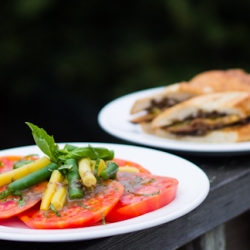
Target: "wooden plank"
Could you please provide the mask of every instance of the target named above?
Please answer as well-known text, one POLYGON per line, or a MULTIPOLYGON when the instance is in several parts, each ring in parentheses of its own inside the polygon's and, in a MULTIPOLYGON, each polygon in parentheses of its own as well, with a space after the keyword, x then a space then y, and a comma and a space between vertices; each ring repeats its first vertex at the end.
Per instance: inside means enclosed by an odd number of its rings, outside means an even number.
POLYGON ((180 248, 177 249, 180 250, 226 250, 226 245, 225 228, 224 224, 222 224, 216 227, 192 241, 184 246, 180 248))

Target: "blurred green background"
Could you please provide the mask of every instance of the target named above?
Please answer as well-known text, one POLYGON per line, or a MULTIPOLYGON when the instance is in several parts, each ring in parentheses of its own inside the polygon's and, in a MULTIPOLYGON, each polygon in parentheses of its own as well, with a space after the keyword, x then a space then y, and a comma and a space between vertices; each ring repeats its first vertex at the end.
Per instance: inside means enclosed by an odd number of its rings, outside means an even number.
POLYGON ((11 0, 2 2, 0 10, 1 28, 0 51, 1 105, 0 147, 5 148, 33 144, 33 140, 29 129, 25 122, 29 121, 43 128, 50 134, 54 135, 56 141, 117 142, 116 138, 109 135, 100 128, 97 121, 97 116, 102 107, 115 98, 143 89, 166 85, 188 79, 202 71, 214 69, 240 68, 250 72, 249 49, 250 34, 249 29, 249 18, 250 2, 241 0, 235 1, 218 0, 188 1, 168 0, 150 1, 146 0, 130 1, 102 1, 98 0, 86 1, 30 0, 11 0))

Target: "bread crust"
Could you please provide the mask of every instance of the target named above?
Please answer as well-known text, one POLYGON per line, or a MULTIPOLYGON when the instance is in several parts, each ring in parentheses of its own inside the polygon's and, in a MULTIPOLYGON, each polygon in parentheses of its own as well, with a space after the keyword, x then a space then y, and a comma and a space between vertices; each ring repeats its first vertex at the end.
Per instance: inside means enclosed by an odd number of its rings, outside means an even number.
POLYGON ((195 76, 191 79, 190 78, 189 83, 193 88, 197 88, 201 89, 204 94, 207 93, 219 92, 226 91, 245 91, 250 92, 250 74, 246 73, 244 70, 240 69, 230 69, 226 70, 214 70, 203 72, 195 76))
POLYGON ((151 105, 151 101, 154 100, 157 102, 161 101, 162 99, 166 97, 173 98, 180 101, 181 102, 184 100, 186 100, 191 97, 201 94, 201 90, 194 88, 190 88, 188 87, 188 83, 184 82, 180 82, 182 83, 178 83, 167 86, 164 90, 156 94, 148 96, 147 97, 136 100, 136 101, 131 108, 130 113, 130 114, 134 114, 144 110, 150 107, 151 105))
POLYGON ((188 81, 184 81, 166 86, 162 92, 143 98, 137 100, 132 107, 130 111, 131 114, 134 114, 150 107, 152 99, 153 100, 159 101, 165 97, 171 97, 175 98, 181 102, 182 101, 194 96, 218 92, 229 91, 245 91, 250 92, 250 75, 241 69, 230 69, 226 70, 212 70, 203 72, 195 76, 188 81))
POLYGON ((243 118, 250 116, 250 93, 241 91, 231 91, 229 92, 222 92, 203 95, 192 98, 174 106, 174 107, 167 109, 157 116, 152 122, 152 128, 154 129, 170 125, 177 121, 182 121, 186 118, 194 115, 201 111, 206 113, 210 113, 214 111, 220 113, 231 114, 235 114, 243 118))
POLYGON ((187 82, 185 81, 167 86, 162 92, 143 98, 137 100, 132 107, 130 111, 130 115, 138 113, 146 115, 147 118, 149 114, 154 118, 146 120, 142 115, 135 118, 132 122, 139 124, 144 132, 148 134, 154 134, 161 137, 186 141, 197 142, 227 142, 250 141, 250 126, 248 125, 234 127, 230 127, 223 129, 215 130, 205 135, 199 136, 178 136, 161 128, 170 125, 175 122, 184 120, 185 118, 197 113, 200 110, 209 113, 215 111, 225 114, 234 114, 242 118, 250 116, 250 75, 241 69, 229 69, 227 70, 212 70, 203 72, 195 76, 187 82), (145 110, 151 107, 152 101, 159 102, 167 97, 176 99, 179 103, 155 114, 148 113, 145 110))
POLYGON ((154 132, 151 125, 151 122, 143 122, 139 124, 141 127, 141 128, 143 131, 144 132, 148 134, 154 134, 154 132))
POLYGON ((165 97, 171 97, 175 98, 181 102, 195 96, 200 95, 218 92, 233 91, 243 91, 250 92, 250 75, 241 69, 230 69, 226 70, 212 70, 203 72, 195 76, 188 81, 184 81, 166 86, 162 92, 143 98, 137 100, 132 107, 130 111, 131 114, 134 114, 150 107, 152 99, 153 100, 159 101, 165 97))
POLYGON ((230 127, 229 127, 222 129, 214 130, 202 136, 180 136, 169 133, 165 130, 161 128, 158 128, 154 130, 154 135, 158 136, 163 138, 176 140, 189 142, 200 143, 232 143, 248 141, 250 140, 250 124, 245 124, 247 125, 241 125, 230 127))

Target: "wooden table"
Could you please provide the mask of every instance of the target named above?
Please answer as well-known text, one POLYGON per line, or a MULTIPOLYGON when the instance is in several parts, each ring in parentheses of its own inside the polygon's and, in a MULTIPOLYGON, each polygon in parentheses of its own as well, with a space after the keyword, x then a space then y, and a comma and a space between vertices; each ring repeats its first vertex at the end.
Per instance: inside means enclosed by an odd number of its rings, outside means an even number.
MULTIPOLYGON (((123 249, 136 250, 145 249, 149 250, 178 249, 178 248, 191 250, 200 249, 206 250, 211 249, 219 250, 230 249, 229 241, 233 250, 233 239, 237 240, 242 235, 240 230, 244 231, 250 222, 244 219, 249 217, 246 211, 250 210, 250 154, 218 156, 205 156, 181 154, 175 152, 173 153, 191 161, 199 166, 204 170, 210 180, 211 186, 209 194, 203 203, 194 210, 178 219, 162 225, 136 232, 110 237, 86 241, 54 243, 22 242, 16 242, 0 240, 1 249, 35 250, 54 249, 70 249, 74 250, 87 249, 103 249, 113 250, 123 249), (238 225, 233 223, 237 218, 242 221, 238 225), (228 231, 228 225, 232 227, 228 231)), ((248 245, 245 249, 250 249, 248 245)), ((236 248, 243 250, 243 248, 236 248)))

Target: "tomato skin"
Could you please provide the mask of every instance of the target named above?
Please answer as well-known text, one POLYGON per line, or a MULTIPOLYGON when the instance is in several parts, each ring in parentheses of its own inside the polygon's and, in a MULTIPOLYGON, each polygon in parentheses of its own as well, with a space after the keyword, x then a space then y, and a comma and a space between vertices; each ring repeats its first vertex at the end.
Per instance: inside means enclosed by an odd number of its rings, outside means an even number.
MULTIPOLYGON (((5 219, 16 216, 16 215, 33 206, 40 201, 42 193, 43 193, 47 184, 47 182, 43 182, 29 189, 22 192, 24 194, 24 205, 18 205, 18 201, 20 200, 20 196, 10 196, 3 200, 0 200, 0 220, 5 219), (25 195, 25 194, 29 192, 28 196, 25 195)), ((13 165, 15 162, 20 160, 24 158, 29 159, 37 159, 37 157, 33 157, 33 156, 26 157, 15 155, 9 155, 7 156, 1 156, 0 159, 1 164, 0 167, 0 174, 6 172, 13 170, 13 165)), ((4 187, 0 187, 0 192, 1 192, 7 188, 7 186, 2 186, 4 187)))
POLYGON ((10 155, 8 156, 0 156, 0 174, 6 172, 13 170, 13 164, 17 161, 21 160, 22 159, 38 159, 38 157, 32 156, 27 156, 27 157, 15 155, 10 155))
POLYGON ((141 173, 126 173, 122 172, 117 174, 117 178, 120 183, 124 185, 125 190, 120 200, 107 216, 106 219, 109 222, 116 222, 133 218, 155 210, 160 208, 170 203, 175 199, 177 190, 178 182, 176 179, 167 177, 157 176, 141 173))
POLYGON ((57 213, 61 214, 59 216, 50 210, 46 211, 41 211, 38 206, 34 207, 29 210, 25 211, 18 216, 23 222, 31 228, 38 229, 52 229, 75 228, 89 226, 101 220, 105 217, 116 204, 119 200, 124 190, 124 188, 119 182, 112 180, 105 181, 96 188, 95 189, 95 195, 86 199, 81 199, 67 203, 65 207, 57 213))
POLYGON ((116 158, 111 161, 113 161, 120 167, 130 166, 133 167, 137 168, 140 172, 141 173, 146 173, 150 174, 150 171, 140 165, 140 164, 130 161, 117 158, 116 158))
POLYGON ((18 156, 1 156, 0 159, 1 164, 0 167, 0 174, 6 172, 10 171, 14 168, 13 167, 14 162, 15 162, 23 158, 24 157, 18 156))
MULTIPOLYGON (((33 198, 28 202, 26 199, 26 205, 21 208, 18 204, 14 199, 8 199, 6 202, 0 201, 0 220, 12 217, 16 215, 27 225, 31 228, 38 229, 53 229, 74 228, 90 226, 101 220, 104 216, 107 222, 116 222, 133 218, 160 208, 168 204, 175 199, 178 183, 176 179, 172 178, 156 176, 151 175, 149 171, 140 165, 134 162, 116 158, 113 160, 120 167, 130 166, 138 168, 141 173, 127 173, 125 172, 117 173, 117 181, 109 180, 104 182, 106 191, 102 191, 94 196, 86 200, 79 200, 72 202, 60 211, 59 210, 60 217, 51 211, 40 211, 40 202, 41 196, 45 189, 45 182, 37 185, 29 189, 33 198), (138 185, 133 185, 127 183, 137 178, 139 179, 138 185), (142 180, 149 184, 139 185, 142 180), (34 198, 32 194, 36 194, 34 198), (151 182, 153 178, 155 181, 151 182)), ((3 166, 0 166, 0 174, 4 172, 12 170, 13 163, 24 157, 20 156, 5 156, 0 158, 3 166)), ((0 193, 5 187, 0 187, 0 193)), ((9 197, 12 198, 19 198, 17 197, 9 197)))
MULTIPOLYGON (((47 183, 47 181, 40 183, 26 190, 22 191, 24 199, 24 205, 18 205, 18 201, 20 200, 20 196, 10 196, 3 200, 0 200, 0 220, 2 219, 6 219, 12 217, 13 217, 37 204, 41 199, 42 194, 44 191, 46 187, 47 183)), ((0 187, 0 192, 6 189, 8 187, 6 186, 2 187, 0 187)))

